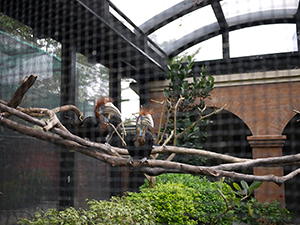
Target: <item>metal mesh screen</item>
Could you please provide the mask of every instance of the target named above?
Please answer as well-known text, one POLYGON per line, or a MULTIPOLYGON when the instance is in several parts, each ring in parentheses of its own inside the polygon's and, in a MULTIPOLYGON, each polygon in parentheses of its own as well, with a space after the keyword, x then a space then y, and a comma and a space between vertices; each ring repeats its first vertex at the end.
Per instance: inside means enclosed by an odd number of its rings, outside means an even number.
MULTIPOLYGON (((151 131, 156 142, 162 108, 158 102, 163 101, 170 82, 167 78, 169 58, 185 59, 181 65, 186 65, 187 54, 193 57, 194 64, 187 79, 192 83, 192 76, 200 77, 205 67, 206 75, 214 76, 214 88, 205 101, 206 108, 202 115, 206 115, 227 105, 222 111, 201 122, 198 138, 195 145, 189 145, 189 139, 184 140, 181 146, 202 149, 235 157, 251 159, 299 154, 299 114, 292 110, 300 110, 300 81, 298 40, 299 30, 299 15, 298 2, 286 1, 285 8, 277 1, 264 11, 264 3, 259 4, 257 9, 241 9, 231 15, 230 4, 234 1, 179 1, 163 8, 143 22, 139 22, 129 15, 134 4, 127 8, 118 1, 98 0, 67 1, 61 0, 49 1, 19 0, 2 1, 0 9, 0 99, 9 102, 24 78, 33 74, 37 76, 35 83, 26 93, 19 106, 23 108, 43 108, 52 109, 65 105, 75 105, 83 114, 84 118, 93 116, 98 97, 109 96, 117 108, 121 111, 126 130, 135 132, 136 118, 141 107, 153 109, 154 127, 151 131), (265 51, 260 49, 280 33, 286 33, 286 39, 278 39, 265 51), (199 11, 208 15, 202 19, 191 13, 199 11), (282 26, 271 34, 271 26, 282 26), (170 25, 170 29, 163 35, 163 28, 170 25), (239 36, 239 31, 245 31, 245 36, 239 36), (250 30, 256 26, 262 30, 250 30), (169 39, 161 41, 167 35, 169 39), (264 35, 270 38, 264 41, 264 35), (210 16, 215 16, 211 23, 210 16), (191 21, 185 22, 185 17, 191 21)), ((38 207, 42 209, 52 208, 63 209, 70 206, 86 208, 86 199, 108 200, 111 196, 122 195, 127 191, 138 191, 145 179, 144 174, 132 170, 128 167, 112 165, 87 155, 0 126, 0 224, 15 224, 18 217, 29 217, 38 207)), ((279 186, 267 181, 254 196, 262 202, 275 200, 283 202, 295 215, 299 215, 299 175, 279 186)), ((276 167, 258 167, 237 171, 242 173, 260 175, 274 174, 278 176, 286 175, 298 168, 296 164, 276 167)), ((185 156, 177 154, 173 161, 206 166, 218 165, 223 162, 214 158, 203 159, 195 155, 185 156)), ((70 131, 76 120, 74 112, 68 111, 57 113, 60 120, 70 131)), ((12 120, 28 126, 28 123, 15 116, 9 116, 12 120)), ((195 121, 200 111, 194 109, 190 121, 195 121)), ((159 159, 165 160, 170 154, 160 154, 159 159)), ((118 143, 112 141, 111 146, 124 147, 118 143)), ((39 126, 30 124, 36 130, 43 130, 39 126)), ((295 224, 300 222, 297 216, 293 220, 295 224)))

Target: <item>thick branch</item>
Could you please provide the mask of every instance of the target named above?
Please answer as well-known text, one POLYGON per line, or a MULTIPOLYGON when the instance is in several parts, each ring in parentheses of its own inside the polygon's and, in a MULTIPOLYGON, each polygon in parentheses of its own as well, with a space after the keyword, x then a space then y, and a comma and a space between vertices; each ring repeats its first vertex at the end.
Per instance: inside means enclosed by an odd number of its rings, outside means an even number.
MULTIPOLYGON (((65 105, 63 106, 57 107, 51 110, 52 111, 56 114, 60 112, 71 111, 73 111, 81 122, 83 119, 83 115, 82 113, 76 106, 72 105, 65 105)), ((17 106, 16 109, 29 115, 36 117, 45 117, 46 115, 44 112, 40 111, 39 111, 35 108, 23 108, 19 106, 17 106)), ((8 105, 9 104, 5 101, 0 99, 0 103, 4 105, 8 105)), ((48 108, 47 110, 49 110, 48 108)))
POLYGON ((236 170, 247 169, 255 167, 264 166, 275 166, 287 164, 292 163, 296 163, 300 162, 300 152, 299 154, 293 155, 276 157, 262 158, 257 159, 253 160, 248 160, 244 162, 233 163, 220 165, 211 167, 211 168, 219 170, 236 170))
MULTIPOLYGON (((50 130, 64 138, 71 140, 88 147, 96 148, 102 150, 107 153, 112 155, 119 156, 119 154, 114 150, 109 147, 110 148, 104 147, 103 149, 104 144, 92 142, 88 141, 70 133, 58 128, 54 128, 50 130)), ((8 112, 11 114, 19 117, 30 123, 43 127, 47 125, 46 122, 37 119, 17 110, 9 107, 0 103, 0 109, 4 111, 8 112)), ((13 128, 7 127, 8 128, 14 130, 27 135, 31 136, 33 135, 31 135, 25 132, 30 131, 28 130, 26 131, 25 128, 31 128, 26 126, 25 126, 24 130, 25 130, 24 133, 18 130, 18 127, 11 127, 13 128)), ((44 134, 47 134, 45 132, 41 132, 39 135, 42 137, 36 136, 32 136, 40 139, 44 140, 43 138, 44 134)), ((128 154, 127 150, 125 148, 123 152, 124 153, 128 154)), ((25 125, 18 124, 20 127, 25 125)))
MULTIPOLYGON (((279 185, 292 178, 300 173, 300 168, 296 170, 285 176, 281 176, 281 177, 273 175, 274 174, 260 176, 256 175, 243 174, 230 171, 217 170, 214 168, 210 167, 194 166, 180 163, 172 162, 157 160, 148 160, 147 162, 149 167, 158 167, 172 169, 181 173, 199 174, 204 175, 216 177, 218 178, 223 177, 228 177, 241 180, 250 181, 254 181, 273 182, 279 185)), ((158 174, 151 174, 154 175, 160 175, 158 174)))
MULTIPOLYGON (((21 103, 23 98, 25 94, 34 83, 37 78, 37 76, 33 75, 28 76, 25 77, 19 87, 18 87, 10 101, 7 103, 5 104, 13 108, 17 108, 20 103, 21 103)), ((4 113, 1 115, 7 118, 11 115, 7 113, 4 113)))
POLYGON ((8 106, 15 108, 21 103, 23 98, 25 94, 34 83, 37 78, 37 76, 33 75, 28 76, 25 77, 20 85, 15 92, 12 98, 8 103, 8 106))
MULTIPOLYGON (((199 174, 216 177, 229 177, 242 180, 251 181, 269 181, 281 184, 300 173, 300 169, 298 169, 285 176, 280 177, 272 175, 258 176, 238 173, 227 170, 238 170, 252 168, 255 166, 271 166, 289 163, 296 163, 300 162, 300 154, 295 155, 251 160, 247 159, 242 159, 220 154, 194 149, 180 148, 173 146, 161 146, 159 147, 155 147, 152 153, 153 154, 163 151, 186 154, 191 154, 205 156, 211 158, 217 158, 229 162, 238 162, 211 167, 197 166, 160 160, 149 160, 141 164, 139 160, 134 160, 133 165, 130 169, 147 174, 151 176, 156 176, 163 173, 182 173, 199 174)), ((128 151, 126 149, 111 147, 109 145, 98 143, 88 141, 70 133, 55 127, 49 130, 54 133, 46 132, 29 127, 15 122, 2 116, 0 119, 0 125, 23 134, 53 143, 89 156, 110 164, 114 166, 124 166, 128 167, 127 159, 119 156, 118 152, 124 155, 128 155, 128 151)), ((0 103, 0 108, 1 110, 17 116, 31 123, 43 127, 47 124, 45 122, 32 117, 16 109, 12 108, 0 103)))
POLYGON ((155 146, 153 150, 152 149, 152 154, 161 153, 172 153, 181 154, 196 155, 211 159, 216 159, 221 160, 224 162, 243 162, 250 161, 253 159, 248 159, 235 157, 227 155, 221 154, 203 150, 191 148, 178 147, 174 146, 168 146, 164 145, 162 146, 155 146))
MULTIPOLYGON (((300 173, 300 169, 297 170, 283 177, 279 177, 272 175, 259 176, 243 174, 233 172, 218 170, 214 168, 195 166, 179 163, 160 160, 149 160, 145 163, 141 164, 139 160, 134 160, 132 168, 134 170, 142 172, 152 176, 155 176, 164 173, 184 173, 199 174, 211 176, 216 177, 229 177, 249 181, 271 181, 276 183, 281 184, 287 180, 292 178, 300 173)), ((74 141, 64 139, 56 135, 31 128, 2 117, 0 120, 0 125, 24 134, 68 148, 97 159, 110 164, 114 166, 128 166, 127 159, 121 157, 109 155, 95 150, 95 149, 82 145, 74 141)), ((110 152, 110 147, 104 144, 97 143, 100 149, 106 152, 110 152)), ((68 133, 58 129, 60 133, 64 133, 68 137, 68 133)), ((287 158, 284 162, 288 162, 287 158)))

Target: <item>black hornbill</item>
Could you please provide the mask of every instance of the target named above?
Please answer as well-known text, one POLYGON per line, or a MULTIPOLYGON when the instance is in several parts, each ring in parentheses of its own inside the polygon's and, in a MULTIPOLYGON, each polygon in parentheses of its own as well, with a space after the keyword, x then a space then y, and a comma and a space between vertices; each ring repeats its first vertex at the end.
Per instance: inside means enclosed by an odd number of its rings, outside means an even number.
POLYGON ((127 145, 126 147, 129 153, 130 157, 128 161, 129 165, 133 163, 132 159, 141 159, 141 162, 144 163, 150 155, 153 147, 153 136, 149 128, 154 126, 154 124, 152 116, 152 111, 150 111, 146 109, 142 109, 137 119, 136 124, 136 135, 131 132, 127 132, 126 136, 125 137, 125 141, 127 145))
POLYGON ((121 118, 121 114, 117 107, 114 106, 112 100, 107 97, 100 97, 97 101, 94 109, 95 117, 91 116, 86 118, 82 121, 74 125, 74 133, 79 136, 83 138, 87 138, 91 141, 99 142, 105 144, 107 136, 111 133, 111 129, 109 123, 116 125, 122 122, 121 118))

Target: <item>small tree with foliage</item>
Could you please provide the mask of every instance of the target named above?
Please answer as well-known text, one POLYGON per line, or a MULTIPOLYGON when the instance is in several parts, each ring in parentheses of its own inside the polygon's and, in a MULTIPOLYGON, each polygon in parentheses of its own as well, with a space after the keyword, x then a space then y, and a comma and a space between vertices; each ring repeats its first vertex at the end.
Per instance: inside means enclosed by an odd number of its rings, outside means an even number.
MULTIPOLYGON (((162 142, 164 134, 173 134, 172 140, 174 146, 178 146, 194 148, 201 148, 201 141, 205 140, 206 134, 205 126, 209 121, 208 119, 202 120, 198 120, 201 116, 206 107, 205 104, 206 99, 210 97, 210 93, 214 87, 214 78, 211 76, 206 76, 205 68, 203 66, 200 75, 194 75, 192 71, 194 64, 191 56, 178 59, 169 60, 168 67, 167 77, 169 80, 169 86, 164 90, 165 100, 165 115, 167 118, 167 122, 162 127, 161 137, 158 137, 158 142, 162 142), (188 62, 182 62, 185 58, 188 62)), ((174 160, 196 165, 203 164, 204 158, 184 156, 174 160)))

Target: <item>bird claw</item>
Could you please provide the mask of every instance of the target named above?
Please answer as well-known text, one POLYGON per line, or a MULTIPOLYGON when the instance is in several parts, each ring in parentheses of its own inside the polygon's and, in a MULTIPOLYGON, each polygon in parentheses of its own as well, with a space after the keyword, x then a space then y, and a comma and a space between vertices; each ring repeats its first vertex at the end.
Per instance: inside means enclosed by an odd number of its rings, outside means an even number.
POLYGON ((140 163, 142 164, 147 163, 147 159, 148 161, 147 157, 145 157, 141 159, 140 163))
POLYGON ((133 166, 133 158, 131 157, 129 157, 127 161, 128 164, 132 166, 133 166))

